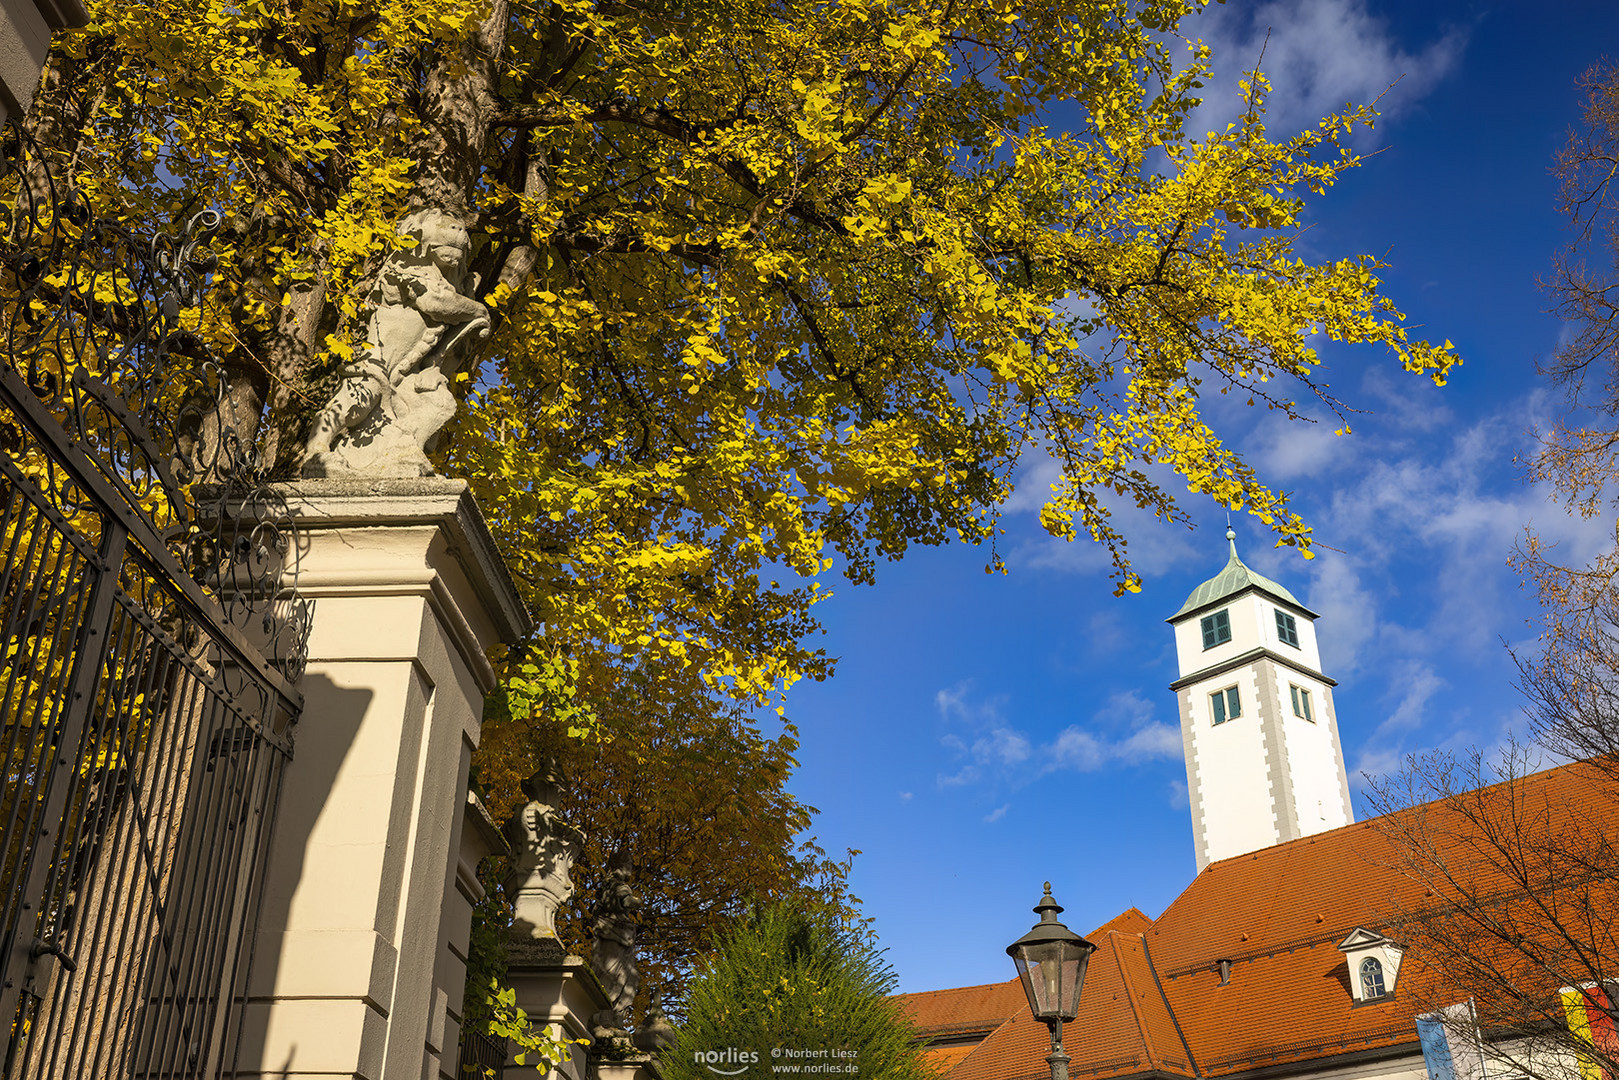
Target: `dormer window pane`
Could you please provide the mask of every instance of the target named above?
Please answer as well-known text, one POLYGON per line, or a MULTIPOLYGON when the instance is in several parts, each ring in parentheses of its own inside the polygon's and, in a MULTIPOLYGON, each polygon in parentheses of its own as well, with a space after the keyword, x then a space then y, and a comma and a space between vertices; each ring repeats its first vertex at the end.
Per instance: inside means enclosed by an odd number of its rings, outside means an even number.
POLYGON ((1300 645, 1297 631, 1296 619, 1291 615, 1277 608, 1275 615, 1278 637, 1283 642, 1297 649, 1300 645))
POLYGON ((1222 610, 1200 620, 1200 625, 1204 649, 1208 649, 1231 640, 1230 620, 1228 610, 1222 610))
POLYGON ((1362 961, 1360 968, 1360 977, 1363 1000, 1370 1000, 1382 997, 1386 993, 1383 967, 1380 961, 1374 957, 1370 957, 1362 961))

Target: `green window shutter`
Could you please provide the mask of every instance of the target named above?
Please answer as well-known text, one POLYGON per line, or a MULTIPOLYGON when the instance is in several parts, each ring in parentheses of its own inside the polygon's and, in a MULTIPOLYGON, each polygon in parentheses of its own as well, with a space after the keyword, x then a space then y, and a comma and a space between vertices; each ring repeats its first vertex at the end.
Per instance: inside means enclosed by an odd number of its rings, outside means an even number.
POLYGON ((1211 703, 1213 711, 1213 722, 1217 725, 1227 721, 1224 691, 1219 691, 1211 695, 1211 703))
POLYGON ((1308 721, 1313 721, 1310 699, 1310 692, 1306 689, 1301 689, 1300 694, 1303 710, 1301 715, 1308 721))
POLYGON ((1242 715, 1239 691, 1235 686, 1225 691, 1227 698, 1227 710, 1228 718, 1237 718, 1242 715))
POLYGON ((1201 619, 1200 626, 1204 650, 1208 649, 1231 640, 1230 620, 1228 610, 1222 610, 1201 619))
POLYGON ((1300 703, 1300 688, 1295 685, 1290 685, 1290 694, 1294 713, 1298 716, 1303 716, 1300 703))
POLYGON ((1275 613, 1276 625, 1279 639, 1295 648, 1299 647, 1299 640, 1297 632, 1296 620, 1293 616, 1276 608, 1275 613))

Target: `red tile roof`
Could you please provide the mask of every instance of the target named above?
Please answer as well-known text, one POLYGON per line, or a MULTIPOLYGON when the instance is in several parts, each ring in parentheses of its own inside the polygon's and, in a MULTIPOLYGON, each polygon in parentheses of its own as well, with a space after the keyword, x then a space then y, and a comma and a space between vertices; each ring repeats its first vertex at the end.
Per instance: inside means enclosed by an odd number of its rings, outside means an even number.
MULTIPOLYGON (((1315 1061, 1357 1051, 1416 1054, 1414 1018, 1426 978, 1417 964, 1404 965, 1400 990, 1385 1001, 1357 1006, 1352 999, 1346 959, 1336 946, 1357 926, 1385 930, 1398 913, 1422 907, 1427 894, 1420 883, 1402 871, 1400 853, 1383 828, 1364 822, 1208 865, 1156 921, 1131 908, 1089 937, 1099 947, 1091 959, 1077 1020, 1065 1026, 1063 1041, 1074 1080, 1153 1075, 1167 1077, 1223 1077, 1273 1065, 1315 1061), (1219 985, 1220 960, 1231 961, 1229 984, 1219 985)), ((963 1026, 1007 1012, 1011 989, 1017 1008, 967 1054, 949 1063, 948 1080, 1040 1080, 1048 1076, 1049 1033, 1030 1015, 1017 982, 905 997, 951 1003, 951 1022, 963 1026), (974 1014, 975 1001, 986 1001, 995 990, 994 1006, 974 1014)), ((1575 763, 1521 780, 1523 800, 1541 808, 1541 828, 1590 827, 1592 767, 1575 763)), ((1442 806, 1431 804, 1417 810, 1437 823, 1436 835, 1447 835, 1442 806)), ((1481 792, 1483 799, 1498 798, 1505 788, 1481 792)), ((1497 873, 1477 863, 1475 873, 1497 873)))
POLYGON ((912 1024, 920 1035, 955 1033, 965 1029, 984 1030, 999 1026, 1025 1005, 1024 994, 1016 977, 1008 982, 898 995, 898 1000, 909 1016, 912 1024))

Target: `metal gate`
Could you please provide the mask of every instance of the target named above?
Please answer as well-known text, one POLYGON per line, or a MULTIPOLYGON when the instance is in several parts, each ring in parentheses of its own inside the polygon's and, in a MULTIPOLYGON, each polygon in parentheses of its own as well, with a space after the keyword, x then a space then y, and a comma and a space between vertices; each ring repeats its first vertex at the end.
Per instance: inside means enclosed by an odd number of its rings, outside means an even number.
POLYGON ((232 1072, 251 957, 252 933, 281 770, 288 758, 307 610, 289 586, 296 540, 257 480, 252 457, 220 424, 220 371, 182 315, 197 316, 210 263, 201 244, 216 218, 198 214, 177 237, 149 239, 90 216, 70 194, 56 189, 41 157, 10 127, 0 134, 0 282, 0 649, 0 1074, 4 1077, 216 1077, 232 1072))

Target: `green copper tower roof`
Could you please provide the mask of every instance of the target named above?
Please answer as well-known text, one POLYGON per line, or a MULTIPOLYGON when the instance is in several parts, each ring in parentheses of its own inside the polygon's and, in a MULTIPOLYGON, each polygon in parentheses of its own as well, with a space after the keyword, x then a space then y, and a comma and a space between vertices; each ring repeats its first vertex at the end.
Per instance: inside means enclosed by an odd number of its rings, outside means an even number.
POLYGON ((1229 527, 1225 534, 1231 548, 1228 562, 1220 572, 1194 589, 1183 605, 1168 621, 1173 622, 1192 612, 1212 605, 1251 588, 1256 589, 1285 602, 1314 618, 1315 613, 1304 607, 1291 592, 1281 585, 1253 571, 1240 560, 1235 545, 1235 531, 1229 527))

